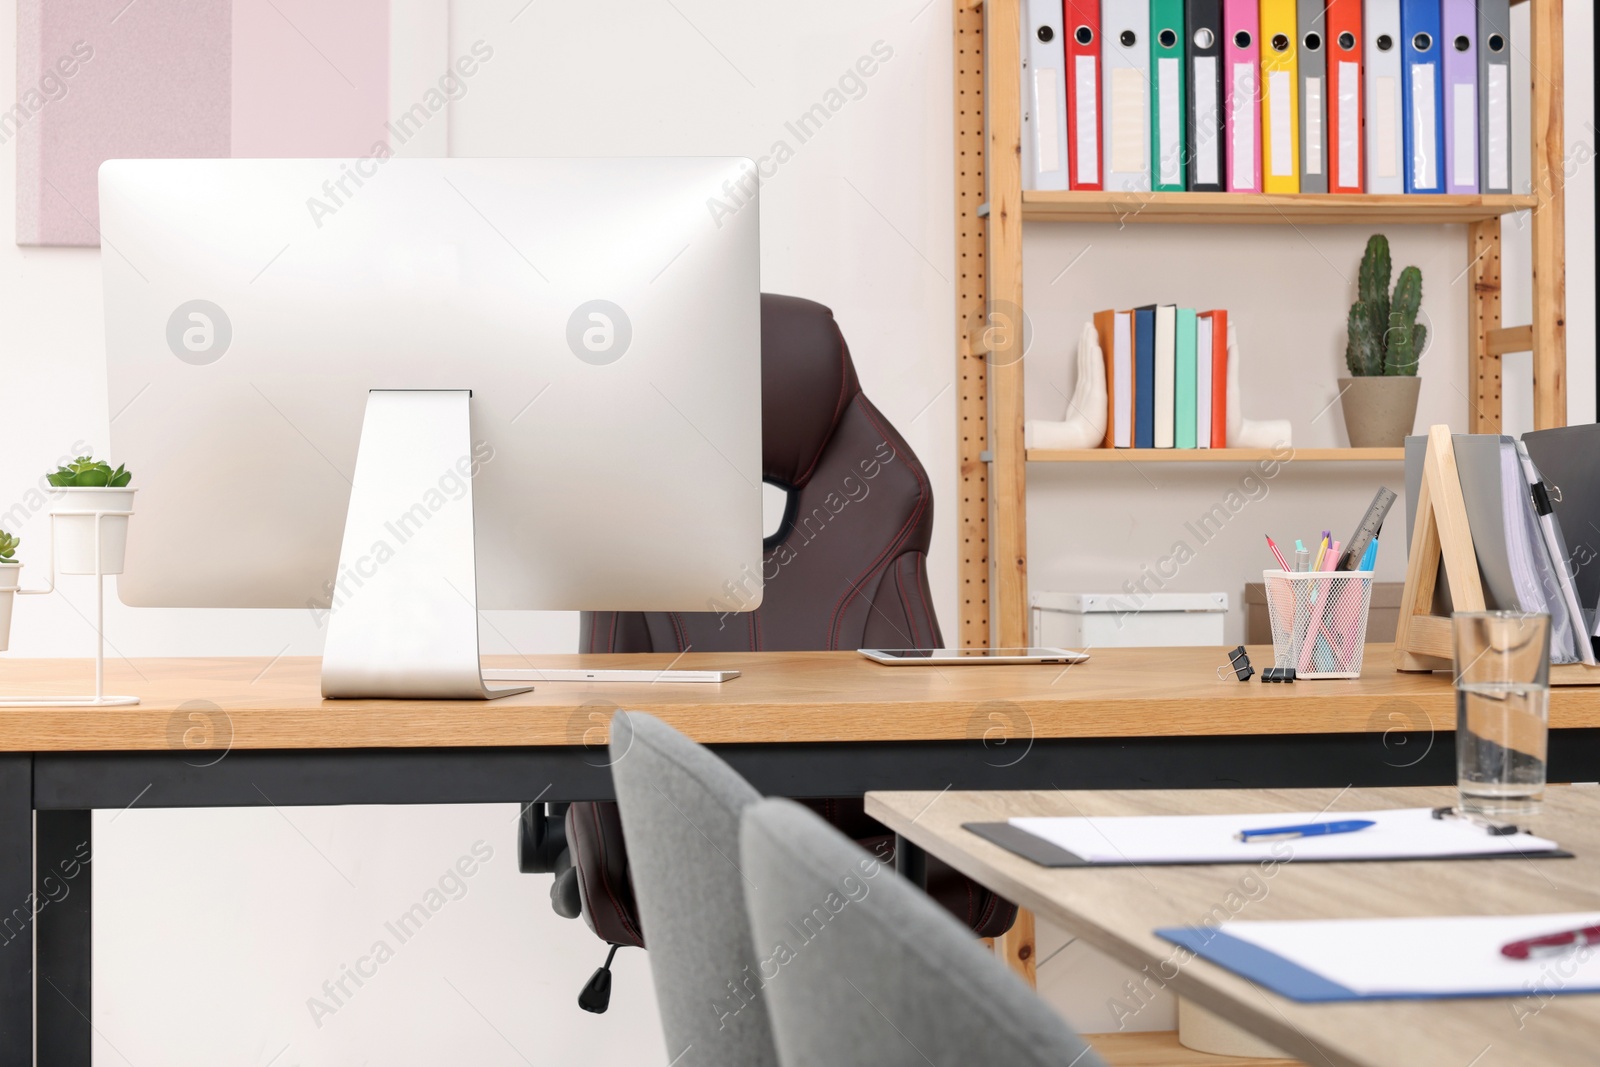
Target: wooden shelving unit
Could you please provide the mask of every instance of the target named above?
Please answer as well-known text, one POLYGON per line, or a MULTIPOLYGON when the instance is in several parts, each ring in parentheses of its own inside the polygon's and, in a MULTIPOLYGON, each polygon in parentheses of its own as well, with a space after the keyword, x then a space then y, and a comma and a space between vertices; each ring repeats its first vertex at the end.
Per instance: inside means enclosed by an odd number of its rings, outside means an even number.
MULTIPOLYGON (((1020 0, 955 0, 956 217, 960 495, 961 644, 1025 645, 1028 637, 1026 474, 1028 463, 1225 463, 1284 458, 1264 450, 1025 450, 1023 436, 1023 224, 1288 225, 1461 224, 1465 230, 1470 392, 1462 424, 1471 432, 1497 432, 1501 424, 1501 356, 1511 352, 1532 352, 1535 426, 1563 426, 1566 412, 1563 157, 1562 0, 1530 0, 1530 40, 1518 43, 1528 55, 1532 83, 1527 128, 1532 150, 1531 193, 1512 195, 1252 195, 1209 193, 1025 192, 1021 189, 1020 0), (1533 310, 1531 323, 1506 327, 1501 320, 1501 218, 1528 210, 1532 247, 1533 310)), ((1398 462, 1400 449, 1300 449, 1294 462, 1398 462)))
POLYGON ((1403 462, 1404 448, 1354 448, 1273 450, 1240 448, 1220 449, 1101 449, 1065 450, 1027 449, 1026 460, 1031 463, 1101 463, 1114 462, 1203 463, 1224 463, 1276 461, 1285 465, 1302 462, 1403 462))
POLYGON ((1497 219, 1506 214, 1537 207, 1539 199, 1531 195, 1397 195, 1257 194, 1166 192, 1100 192, 1022 191, 1022 214, 1025 221, 1122 224, 1132 222, 1176 224, 1280 224, 1309 225, 1470 223, 1497 219))

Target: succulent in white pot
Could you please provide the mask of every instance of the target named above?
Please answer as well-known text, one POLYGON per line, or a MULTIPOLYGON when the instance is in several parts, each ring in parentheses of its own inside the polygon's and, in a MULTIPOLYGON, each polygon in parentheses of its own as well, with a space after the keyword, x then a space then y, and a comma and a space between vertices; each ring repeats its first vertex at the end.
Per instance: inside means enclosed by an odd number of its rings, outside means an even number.
POLYGON ((132 474, 120 465, 114 470, 106 463, 83 456, 47 475, 53 494, 50 510, 52 516, 56 573, 72 575, 92 575, 96 573, 95 556, 97 513, 106 513, 99 518, 100 574, 121 574, 124 565, 129 515, 133 509, 134 490, 128 487, 132 474))
POLYGON ((15 552, 21 541, 5 530, 0 530, 0 651, 8 650, 9 632, 15 596, 19 586, 21 563, 15 559, 15 552))

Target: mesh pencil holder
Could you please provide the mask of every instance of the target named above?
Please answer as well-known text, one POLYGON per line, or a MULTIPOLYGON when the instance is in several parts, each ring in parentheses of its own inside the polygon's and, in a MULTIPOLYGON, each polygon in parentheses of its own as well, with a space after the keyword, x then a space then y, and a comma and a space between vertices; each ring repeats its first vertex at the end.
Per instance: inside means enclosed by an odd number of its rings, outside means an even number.
POLYGON ((1263 572, 1266 599, 1272 628, 1275 666, 1294 668, 1298 679, 1356 678, 1361 671, 1373 576, 1373 572, 1293 572, 1269 570, 1263 572))

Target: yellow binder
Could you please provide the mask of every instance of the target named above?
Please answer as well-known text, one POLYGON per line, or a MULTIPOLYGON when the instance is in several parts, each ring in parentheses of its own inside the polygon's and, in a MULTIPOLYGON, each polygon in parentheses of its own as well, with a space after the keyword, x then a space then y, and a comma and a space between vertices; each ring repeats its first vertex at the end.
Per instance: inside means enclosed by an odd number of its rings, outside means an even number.
POLYGON ((1260 0, 1260 42, 1263 188, 1266 193, 1299 193, 1299 82, 1297 48, 1296 0, 1260 0))

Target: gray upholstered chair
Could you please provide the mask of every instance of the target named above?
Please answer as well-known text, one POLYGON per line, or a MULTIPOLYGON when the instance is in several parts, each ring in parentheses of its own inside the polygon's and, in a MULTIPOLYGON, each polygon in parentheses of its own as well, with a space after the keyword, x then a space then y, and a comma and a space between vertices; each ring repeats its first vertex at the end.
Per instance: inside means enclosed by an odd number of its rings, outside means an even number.
POLYGON ((770 799, 746 808, 741 831, 741 860, 762 989, 783 1067, 951 1067, 1001 1063, 1010 1067, 1103 1067, 1102 1062, 1069 1028, 948 913, 804 807, 787 800, 770 799))
MULTIPOLYGON (((631 879, 640 917, 649 934, 649 958, 670 1061, 696 1067, 777 1067, 778 1061, 765 1002, 760 998, 738 851, 740 815, 761 796, 719 758, 657 719, 642 713, 619 712, 612 719, 610 747, 613 778, 631 862, 631 879)), ((607 902, 590 900, 587 907, 605 907, 607 902)))

